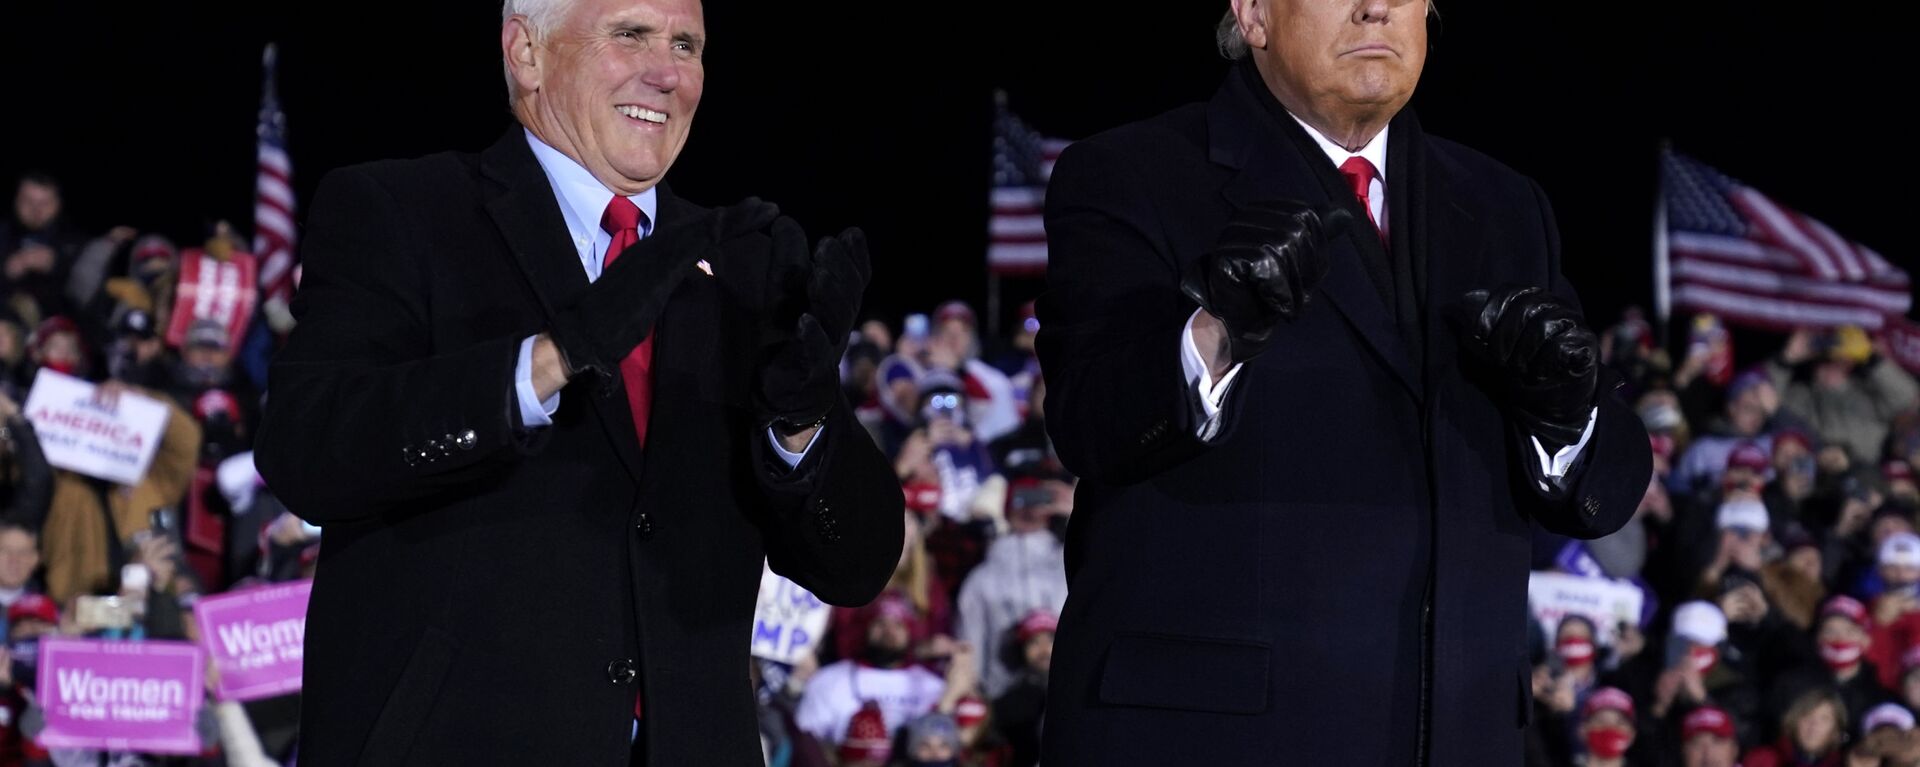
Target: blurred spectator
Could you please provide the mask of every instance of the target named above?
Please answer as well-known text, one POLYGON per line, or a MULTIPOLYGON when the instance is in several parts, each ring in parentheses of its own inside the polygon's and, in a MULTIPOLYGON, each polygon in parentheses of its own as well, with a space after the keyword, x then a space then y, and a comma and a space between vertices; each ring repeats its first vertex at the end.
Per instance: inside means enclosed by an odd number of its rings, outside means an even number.
POLYGON ((885 438, 880 444, 889 454, 896 452, 907 435, 919 422, 919 406, 921 398, 917 383, 926 371, 927 349, 931 323, 925 314, 911 314, 906 317, 903 330, 892 353, 881 361, 876 371, 876 393, 878 402, 886 417, 882 431, 885 438))
POLYGON ((1818 541, 1804 531, 1795 529, 1781 543, 1783 554, 1780 559, 1766 563, 1761 572, 1761 581, 1767 600, 1784 620, 1800 631, 1808 630, 1812 624, 1816 609, 1826 597, 1823 575, 1825 571, 1823 553, 1818 541))
POLYGON ((32 323, 44 316, 65 310, 64 292, 68 271, 78 254, 81 237, 66 227, 61 216, 63 205, 60 185, 50 176, 33 171, 21 176, 15 191, 11 220, 0 221, 0 281, 0 294, 32 323), (21 311, 22 299, 30 300, 29 311, 21 311))
POLYGON ((85 378, 91 370, 87 348, 77 325, 69 318, 57 315, 46 318, 38 324, 28 341, 31 358, 36 367, 49 369, 66 375, 85 378))
POLYGON ((996 367, 1009 377, 1018 412, 1022 418, 1028 417, 1032 400, 1032 392, 1042 375, 1034 344, 1039 325, 1037 318, 1035 302, 1030 301, 1022 305, 1013 332, 1010 352, 997 362, 996 367))
POLYGON ((0 391, 0 523, 16 524, 36 531, 46 518, 52 497, 53 471, 42 450, 34 427, 21 411, 17 401, 0 391))
MULTIPOLYGON (((919 616, 911 600, 896 592, 885 592, 859 613, 865 643, 857 655, 820 668, 807 682, 795 713, 796 725, 823 744, 837 746, 855 736, 865 739, 872 735, 871 719, 876 716, 884 729, 883 743, 909 720, 933 710, 946 691, 946 680, 924 668, 910 663, 910 651, 919 616), (849 728, 859 724, 858 733, 849 728)), ((887 755, 879 754, 878 761, 884 761, 887 755)))
POLYGON ((1019 478, 1064 478, 1068 476, 1058 457, 1046 428, 1044 419, 1046 390, 1044 379, 1037 376, 1033 380, 1022 422, 1018 429, 992 442, 989 447, 993 463, 998 471, 1011 480, 1019 478))
POLYGON ((30 385, 33 367, 28 351, 28 325, 11 306, 0 304, 0 392, 17 400, 22 398, 30 385))
POLYGON ((1058 624, 1057 613, 1039 609, 1028 614, 1016 628, 1015 635, 1021 663, 1015 668, 1013 680, 992 704, 993 718, 1011 746, 1011 767, 1031 767, 1039 762, 1041 732, 1054 637, 1058 624))
POLYGON ((132 391, 146 394, 167 407, 169 415, 159 446, 144 476, 134 486, 118 485, 65 470, 56 471, 54 497, 42 535, 48 594, 63 603, 80 594, 117 591, 115 583, 127 549, 139 532, 150 529, 153 511, 178 507, 196 470, 201 448, 201 429, 186 412, 166 397, 143 392, 115 381, 102 384, 96 394, 104 407, 115 407, 121 394, 132 391))
POLYGON ((926 365, 932 371, 945 371, 960 377, 967 397, 968 419, 978 437, 985 442, 990 442, 1018 428, 1021 421, 1011 381, 1006 374, 981 360, 976 317, 972 309, 962 302, 952 301, 940 306, 933 317, 932 334, 927 343, 926 365))
POLYGON ((1816 688, 1800 694, 1780 719, 1780 736, 1776 742, 1749 750, 1742 762, 1743 767, 1841 767, 1844 763, 1843 747, 1849 720, 1845 705, 1834 691, 1824 688, 1816 688))
POLYGON ((1705 431, 1696 437, 1683 453, 1670 478, 1669 489, 1679 495, 1693 497, 1717 487, 1735 449, 1743 445, 1757 445, 1764 459, 1771 447, 1770 427, 1779 408, 1779 396, 1773 384, 1762 374, 1749 372, 1736 377, 1728 389, 1724 414, 1710 423, 1705 431))
POLYGON ((1013 487, 1007 513, 1009 531, 989 545, 985 559, 967 577, 960 591, 956 621, 957 638, 984 650, 980 655, 983 692, 990 698, 998 697, 1012 684, 1023 655, 1015 630, 1036 609, 1057 616, 1067 597, 1063 540, 1055 530, 1054 520, 1064 521, 1072 511, 1072 488, 1062 481, 1025 481, 1013 487))
POLYGON ((1772 711, 1780 711, 1810 691, 1829 691, 1842 706, 1846 721, 1860 721, 1868 709, 1893 698, 1882 686, 1868 654, 1872 646, 1871 619, 1864 605, 1847 596, 1836 596, 1823 606, 1816 628, 1815 641, 1820 663, 1780 673, 1772 693, 1772 711))
MULTIPOLYGON (((915 610, 917 620, 912 623, 916 657, 944 657, 951 653, 952 611, 949 589, 938 574, 924 545, 924 524, 919 516, 909 512, 905 516, 905 530, 901 558, 883 593, 904 596, 915 610)), ((831 633, 834 643, 834 659, 858 658, 866 642, 868 608, 836 608, 831 612, 831 633)))
POLYGON ((61 616, 55 601, 39 594, 26 594, 7 607, 7 649, 10 661, 5 672, 15 684, 32 691, 37 683, 37 667, 40 640, 46 636, 60 634, 61 616))
POLYGON ((1892 418, 1920 402, 1920 384, 1884 354, 1877 354, 1873 344, 1858 327, 1844 327, 1828 331, 1796 330, 1779 355, 1766 366, 1776 388, 1781 389, 1783 407, 1809 422, 1825 441, 1844 447, 1855 461, 1877 461, 1890 431, 1892 418))
POLYGON ((1626 692, 1608 686, 1595 691, 1588 699, 1583 708, 1579 732, 1586 756, 1585 767, 1620 767, 1626 764, 1628 751, 1635 744, 1636 728, 1633 702, 1626 692))
POLYGON ((1727 621, 1719 607, 1712 602, 1694 601, 1679 605, 1673 613, 1672 626, 1664 644, 1665 652, 1664 660, 1643 652, 1630 675, 1637 678, 1634 686, 1640 687, 1644 678, 1652 676, 1650 713, 1654 719, 1665 719, 1671 712, 1716 701, 1725 695, 1715 696, 1715 690, 1732 690, 1745 682, 1720 665, 1722 647, 1728 637, 1727 621), (1650 676, 1645 672, 1650 666, 1653 670, 1650 676))
POLYGON ((905 735, 905 758, 897 762, 905 767, 958 767, 961 763, 962 745, 960 740, 959 727, 952 716, 941 713, 930 713, 917 718, 907 725, 905 735))
POLYGON ((1732 719, 1725 710, 1712 706, 1702 706, 1688 713, 1683 722, 1681 734, 1682 767, 1738 767, 1739 747, 1732 719))
POLYGON ((1818 476, 1816 459, 1811 438, 1797 429, 1782 429, 1774 438, 1770 460, 1771 478, 1763 490, 1762 497, 1767 506, 1776 538, 1783 538, 1790 527, 1804 529, 1807 522, 1801 505, 1814 493, 1818 476))
POLYGON ((1903 459, 1894 459, 1885 462, 1881 469, 1882 476, 1887 484, 1887 493, 1890 498, 1910 506, 1920 506, 1920 484, 1916 484, 1915 472, 1911 465, 1903 459))
POLYGON ((1860 725, 1860 739, 1849 753, 1848 765, 1874 765, 1891 764, 1904 766, 1913 764, 1916 759, 1920 759, 1920 742, 1912 738, 1915 727, 1915 718, 1912 712, 1897 703, 1884 703, 1867 712, 1860 725))
MULTIPOLYGON (((27 595, 40 593, 31 580, 40 563, 38 537, 31 529, 12 522, 0 522, 0 609, 9 608, 27 595)), ((7 634, 8 623, 0 619, 0 639, 7 634)))
POLYGON ((1778 615, 1770 604, 1762 587, 1750 571, 1730 569, 1723 577, 1717 603, 1728 622, 1727 663, 1751 684, 1741 688, 1739 696, 1725 689, 1715 694, 1715 700, 1738 716, 1751 718, 1760 712, 1761 690, 1783 671, 1806 663, 1801 630, 1778 615))
POLYGON ((1765 507, 1753 490, 1739 490, 1719 503, 1713 516, 1715 535, 1710 537, 1688 535, 1686 539, 1710 541, 1707 545, 1717 545, 1712 556, 1698 572, 1693 593, 1698 596, 1713 596, 1719 593, 1723 576, 1730 570, 1741 571, 1756 580, 1765 563, 1765 552, 1770 542, 1769 521, 1765 507))

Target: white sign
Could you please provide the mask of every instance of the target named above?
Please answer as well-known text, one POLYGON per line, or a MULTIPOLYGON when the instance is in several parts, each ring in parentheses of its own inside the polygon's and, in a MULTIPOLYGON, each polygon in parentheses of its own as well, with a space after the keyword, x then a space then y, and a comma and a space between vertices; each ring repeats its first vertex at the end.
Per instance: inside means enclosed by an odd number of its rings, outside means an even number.
POLYGON ((1592 622, 1596 629, 1595 643, 1610 647, 1616 639, 1619 624, 1624 621, 1638 625, 1642 611, 1643 595, 1640 589, 1627 581, 1586 577, 1561 573, 1535 571, 1530 574, 1528 590, 1529 603, 1534 617, 1539 621, 1551 643, 1561 619, 1569 614, 1581 615, 1592 622))
POLYGON ((795 583, 774 573, 763 565, 763 574, 755 613, 750 652, 753 656, 790 665, 813 652, 826 633, 831 607, 795 583))
POLYGON ((155 454, 169 416, 166 406, 145 396, 125 392, 111 409, 96 401, 96 386, 86 381, 42 368, 37 373, 24 408, 27 419, 31 422, 48 462, 56 467, 126 485, 137 484, 145 474, 155 454))

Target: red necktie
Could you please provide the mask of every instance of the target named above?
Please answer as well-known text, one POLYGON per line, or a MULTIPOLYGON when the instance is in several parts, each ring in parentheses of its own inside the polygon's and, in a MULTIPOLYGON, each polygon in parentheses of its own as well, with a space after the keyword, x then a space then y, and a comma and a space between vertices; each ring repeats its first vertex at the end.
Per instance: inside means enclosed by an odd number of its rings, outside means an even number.
POLYGON ((1347 159, 1338 169, 1345 176, 1384 244, 1386 240, 1385 233, 1374 216, 1370 202, 1370 192, 1371 182, 1379 175, 1374 165, 1363 157, 1356 155, 1347 159))
MULTIPOLYGON (((646 339, 629 353, 620 363, 619 367, 626 390, 637 438, 641 448, 646 447, 651 397, 650 371, 653 341, 653 336, 650 332, 646 339)), ((610 268, 622 251, 640 240, 638 228, 645 214, 630 199, 617 195, 608 203, 600 223, 601 228, 612 237, 603 259, 603 268, 610 268)))
MULTIPOLYGON (((647 436, 651 397, 650 371, 653 337, 650 332, 646 339, 629 353, 619 365, 639 444, 644 450, 647 436)), ((600 223, 601 228, 612 237, 603 259, 603 269, 610 267, 623 251, 640 240, 638 228, 645 214, 629 198, 616 195, 608 203, 600 223)), ((642 718, 643 702, 637 692, 633 712, 636 719, 642 718)))

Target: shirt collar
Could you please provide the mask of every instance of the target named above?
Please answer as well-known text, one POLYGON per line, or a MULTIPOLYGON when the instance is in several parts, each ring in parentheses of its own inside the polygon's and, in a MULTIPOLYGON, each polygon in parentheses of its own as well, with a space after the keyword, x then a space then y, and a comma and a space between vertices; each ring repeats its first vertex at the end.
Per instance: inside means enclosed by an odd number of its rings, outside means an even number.
MULTIPOLYGON (((529 130, 523 129, 532 151, 548 177, 572 235, 577 238, 591 239, 600 231, 599 224, 607 205, 614 195, 577 161, 542 141, 529 130)), ((628 197, 643 213, 640 235, 644 236, 650 233, 656 221, 657 186, 628 197)))
POLYGON ((1328 157, 1335 167, 1339 167, 1349 158, 1357 155, 1367 159, 1376 169, 1383 186, 1388 178, 1387 155, 1387 139, 1390 127, 1385 127, 1366 145, 1357 152, 1352 152, 1326 138, 1322 133, 1289 111, 1289 115, 1305 129, 1310 136, 1328 157))

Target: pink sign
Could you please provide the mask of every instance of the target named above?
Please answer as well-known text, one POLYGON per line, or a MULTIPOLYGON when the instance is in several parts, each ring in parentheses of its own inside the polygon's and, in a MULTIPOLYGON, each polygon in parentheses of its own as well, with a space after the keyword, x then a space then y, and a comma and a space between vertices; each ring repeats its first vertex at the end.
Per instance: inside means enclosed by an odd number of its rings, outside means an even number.
POLYGON ((202 642, 219 670, 217 695, 221 700, 249 701, 301 690, 305 618, 312 583, 308 580, 229 593, 199 600, 194 607, 202 642))
POLYGON ((150 753, 199 754, 203 748, 194 728, 196 712, 204 700, 204 657, 201 650, 190 643, 158 641, 108 641, 45 637, 39 645, 38 696, 45 713, 46 727, 37 740, 45 748, 83 748, 150 753))

